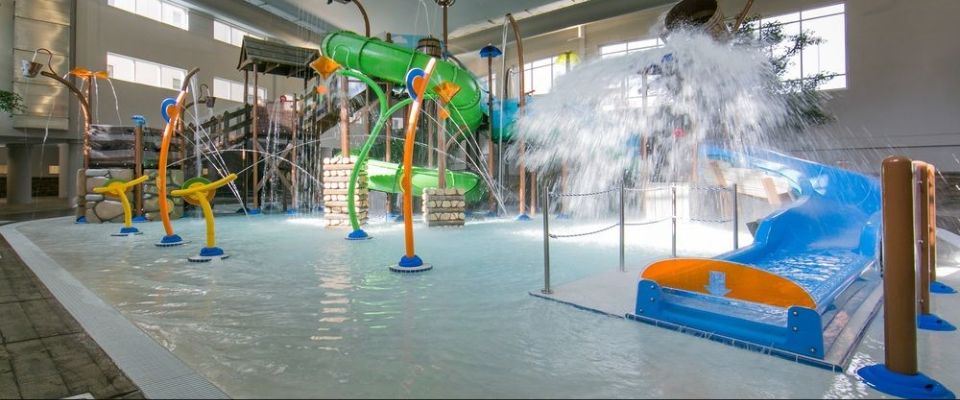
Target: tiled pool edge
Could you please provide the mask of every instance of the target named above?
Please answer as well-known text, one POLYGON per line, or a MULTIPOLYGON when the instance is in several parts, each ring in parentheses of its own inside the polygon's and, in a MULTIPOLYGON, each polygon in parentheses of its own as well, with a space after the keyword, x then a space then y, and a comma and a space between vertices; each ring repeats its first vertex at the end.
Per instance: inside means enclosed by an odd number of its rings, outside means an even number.
MULTIPOLYGON (((89 335, 111 358, 114 362, 141 391, 147 398, 229 398, 226 394, 204 377, 192 369, 138 328, 115 309, 98 297, 29 239, 17 230, 19 226, 32 223, 29 221, 0 226, 0 233, 24 262, 89 335)), ((72 223, 73 216, 52 219, 62 220, 64 224, 72 223)))

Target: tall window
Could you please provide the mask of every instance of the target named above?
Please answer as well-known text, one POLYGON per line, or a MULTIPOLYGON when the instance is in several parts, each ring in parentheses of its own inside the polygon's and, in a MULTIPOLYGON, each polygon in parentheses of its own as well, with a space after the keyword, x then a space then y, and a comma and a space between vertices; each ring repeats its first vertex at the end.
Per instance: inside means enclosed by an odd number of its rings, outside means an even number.
MULTIPOLYGON (((213 94, 215 97, 237 102, 244 102, 243 96, 244 90, 242 82, 239 82, 221 78, 214 77, 213 94)), ((267 92, 265 88, 260 87, 258 89, 258 97, 261 101, 267 98, 267 92)), ((251 103, 253 98, 252 91, 253 85, 251 85, 247 101, 251 103)))
POLYGON ((662 47, 664 45, 660 38, 654 38, 635 41, 619 43, 601 46, 600 51, 601 58, 607 58, 656 48, 662 47))
MULTIPOLYGON (((658 98, 658 94, 655 90, 649 89, 649 85, 657 76, 631 76, 626 78, 620 86, 622 91, 621 94, 625 100, 627 105, 632 108, 639 108, 645 105, 651 105, 655 104, 658 98)), ((652 38, 640 40, 606 45, 600 47, 600 55, 602 59, 620 56, 633 53, 659 48, 665 46, 660 38, 652 38)))
POLYGON ((108 0, 108 5, 158 21, 177 27, 184 30, 189 30, 189 21, 188 12, 186 8, 161 0, 108 0))
MULTIPOLYGON (((758 26, 772 24, 782 27, 783 35, 788 36, 805 32, 824 41, 818 45, 810 45, 790 59, 783 80, 802 80, 821 73, 832 75, 831 79, 825 81, 819 89, 841 89, 846 87, 845 12, 845 4, 841 4, 805 10, 761 19, 758 26)), ((771 49, 774 55, 782 55, 790 44, 789 40, 771 49)))
POLYGON ((238 47, 242 45, 243 37, 246 36, 250 36, 256 38, 260 37, 253 35, 246 31, 230 24, 218 20, 214 20, 214 37, 216 40, 231 44, 238 47))
POLYGON ((565 73, 565 67, 554 63, 554 57, 550 57, 524 64, 524 70, 525 90, 535 92, 532 94, 548 94, 552 88, 554 80, 565 73))
POLYGON ((112 53, 107 53, 107 68, 109 76, 114 79, 122 80, 152 86, 175 90, 179 90, 185 78, 186 70, 179 68, 112 53))

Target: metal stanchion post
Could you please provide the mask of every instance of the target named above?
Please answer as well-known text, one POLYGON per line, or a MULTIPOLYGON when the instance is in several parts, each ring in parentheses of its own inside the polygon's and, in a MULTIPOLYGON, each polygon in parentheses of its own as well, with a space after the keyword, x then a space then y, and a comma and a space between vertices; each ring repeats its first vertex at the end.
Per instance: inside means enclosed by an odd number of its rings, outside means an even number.
POLYGON ((732 204, 733 212, 732 216, 733 224, 733 246, 734 250, 739 249, 739 219, 738 196, 738 186, 735 182, 732 186, 732 204))
POLYGON ((625 182, 621 182, 619 194, 619 268, 621 272, 625 272, 625 182))
POLYGON ((672 249, 671 254, 673 258, 677 258, 677 198, 676 187, 674 184, 671 189, 672 225, 672 249))
POLYGON ((543 239, 544 261, 544 288, 541 293, 548 294, 552 293, 550 286, 550 261, 549 238, 549 212, 550 194, 547 188, 546 180, 543 181, 541 192, 543 215, 543 239))

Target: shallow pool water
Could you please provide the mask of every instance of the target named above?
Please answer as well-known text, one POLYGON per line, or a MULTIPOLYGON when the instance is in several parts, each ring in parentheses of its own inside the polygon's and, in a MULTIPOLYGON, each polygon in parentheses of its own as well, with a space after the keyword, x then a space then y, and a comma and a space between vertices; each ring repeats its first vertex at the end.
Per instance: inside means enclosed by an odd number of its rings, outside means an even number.
MULTIPOLYGON (((633 322, 592 313, 528 295, 543 285, 542 236, 540 221, 521 223, 505 220, 470 223, 462 229, 430 229, 416 225, 417 253, 436 268, 423 274, 393 274, 385 267, 399 260, 403 247, 402 225, 382 223, 368 227, 374 240, 359 242, 344 241, 345 231, 324 229, 318 219, 262 216, 218 218, 218 243, 232 257, 208 264, 187 263, 186 258, 197 253, 203 240, 203 221, 193 219, 174 222, 179 234, 195 242, 178 248, 156 248, 162 229, 158 222, 137 225, 146 234, 130 238, 109 237, 118 225, 73 225, 61 219, 32 222, 17 228, 97 294, 176 355, 234 397, 879 397, 855 378, 633 322)), ((553 281, 558 284, 617 268, 616 229, 590 238, 552 241, 553 281)), ((669 254, 669 224, 628 228, 628 271, 623 279, 636 279, 636 267, 669 254)), ((925 371, 956 390, 960 382, 950 380, 960 357, 936 353, 945 345, 957 350, 957 334, 932 337, 921 333, 921 356, 925 371)), ((682 228, 689 239, 681 247, 681 255, 706 256, 730 249, 730 234, 722 229, 690 225, 682 228)), ((874 323, 853 359, 854 367, 882 359, 882 327, 874 323)), ((554 225, 557 232, 588 231, 605 223, 585 224, 569 221, 554 225)))

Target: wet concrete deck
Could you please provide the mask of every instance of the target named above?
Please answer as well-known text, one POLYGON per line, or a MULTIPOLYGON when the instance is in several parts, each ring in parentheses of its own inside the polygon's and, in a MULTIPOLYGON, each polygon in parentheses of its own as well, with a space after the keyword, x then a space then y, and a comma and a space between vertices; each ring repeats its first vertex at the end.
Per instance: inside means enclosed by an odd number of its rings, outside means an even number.
POLYGON ((0 238, 0 399, 31 398, 61 398, 87 394, 96 398, 143 398, 142 393, 118 368, 102 349, 86 334, 78 323, 61 305, 15 253, 5 239, 0 238))

